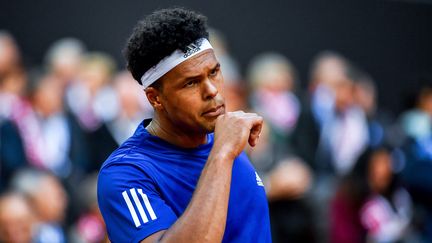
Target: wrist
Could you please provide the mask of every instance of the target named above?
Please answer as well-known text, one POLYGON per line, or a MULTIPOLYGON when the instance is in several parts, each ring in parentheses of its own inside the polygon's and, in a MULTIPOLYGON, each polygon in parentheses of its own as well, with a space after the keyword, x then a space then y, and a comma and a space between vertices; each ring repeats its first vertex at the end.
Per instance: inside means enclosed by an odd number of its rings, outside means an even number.
POLYGON ((234 160, 237 156, 232 150, 232 149, 217 148, 213 148, 209 156, 209 158, 211 158, 215 160, 220 161, 224 163, 231 162, 235 161, 234 160))

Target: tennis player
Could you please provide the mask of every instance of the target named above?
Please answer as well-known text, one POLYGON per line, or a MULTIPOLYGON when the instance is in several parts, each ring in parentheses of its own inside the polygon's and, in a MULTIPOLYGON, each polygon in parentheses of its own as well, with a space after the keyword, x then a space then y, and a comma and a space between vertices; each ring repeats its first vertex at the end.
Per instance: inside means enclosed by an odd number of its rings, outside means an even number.
POLYGON ((223 80, 219 63, 209 42, 205 16, 178 7, 156 11, 137 24, 126 45, 125 52, 128 68, 134 77, 142 86, 148 99, 154 110, 154 117, 141 123, 134 134, 107 159, 101 168, 98 180, 98 203, 107 227, 109 237, 112 242, 188 242, 271 242, 268 207, 263 183, 243 151, 248 142, 252 147, 257 143, 263 122, 260 116, 242 111, 226 112, 223 91, 223 80))

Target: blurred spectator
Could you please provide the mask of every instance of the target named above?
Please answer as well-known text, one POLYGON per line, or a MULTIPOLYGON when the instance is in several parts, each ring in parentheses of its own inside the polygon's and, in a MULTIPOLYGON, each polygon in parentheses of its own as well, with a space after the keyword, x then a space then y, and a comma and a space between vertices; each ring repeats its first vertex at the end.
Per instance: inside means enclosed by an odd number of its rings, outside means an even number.
POLYGON ((256 170, 261 177, 266 188, 266 191, 269 201, 286 200, 290 200, 302 198, 309 190, 313 180, 311 172, 301 159, 291 156, 279 160, 275 158, 274 147, 271 141, 271 134, 268 125, 264 122, 260 136, 260 142, 253 148, 247 146, 247 152, 256 170))
POLYGON ((384 128, 380 121, 378 121, 377 117, 376 92, 376 88, 371 78, 364 74, 358 74, 358 77, 354 77, 356 78, 354 86, 354 96, 355 102, 364 112, 366 116, 368 125, 369 140, 369 144, 374 147, 375 147, 383 143, 384 137, 384 128))
POLYGON ((36 221, 34 241, 32 242, 45 243, 59 242, 58 243, 66 242, 66 240, 62 225, 66 215, 65 214, 68 201, 65 191, 58 179, 54 176, 46 172, 28 169, 18 172, 12 180, 11 184, 14 189, 24 194, 28 199, 33 212, 34 212, 36 221))
POLYGON ((2 191, 6 185, 14 171, 30 163, 38 164, 41 161, 39 155, 33 150, 28 138, 31 135, 26 132, 31 132, 31 123, 32 118, 31 113, 31 106, 24 98, 25 90, 27 82, 27 78, 21 63, 21 57, 16 42, 10 34, 0 30, 0 191, 2 191))
POLYGON ((379 107, 377 103, 378 93, 374 80, 366 73, 354 67, 350 67, 349 75, 354 82, 354 100, 357 106, 361 108, 366 115, 368 130, 369 146, 374 147, 378 147, 387 144, 396 147, 401 145, 402 138, 403 136, 398 128, 394 123, 394 119, 389 112, 379 107))
MULTIPOLYGON (((11 94, 20 96, 24 94, 23 93, 26 83, 26 79, 24 70, 21 61, 21 55, 18 48, 17 44, 14 39, 13 36, 6 32, 0 30, 0 77, 1 91, 11 94)), ((2 104, 1 111, 0 115, 3 116, 8 114, 12 110, 8 110, 9 107, 5 105, 11 105, 12 104, 3 103, 4 101, 2 99, 2 104)))
POLYGON ((311 209, 307 202, 307 194, 312 184, 313 177, 311 172, 304 162, 297 158, 293 157, 289 157, 279 160, 275 159, 274 148, 268 126, 265 122, 260 135, 260 141, 253 149, 249 147, 247 152, 257 172, 262 179, 265 186, 269 203, 273 242, 315 242, 314 224, 311 209))
POLYGON ((416 107, 402 114, 401 121, 402 127, 407 137, 403 147, 405 154, 405 165, 402 171, 404 181, 413 197, 416 204, 416 211, 419 212, 419 227, 425 242, 432 241, 432 177, 430 176, 432 173, 432 88, 429 84, 421 88, 417 97, 417 102, 416 107))
POLYGON ((399 242, 407 238, 408 230, 412 215, 412 204, 411 199, 407 191, 398 185, 392 170, 392 158, 390 152, 384 149, 380 149, 375 151, 371 154, 367 168, 367 176, 368 184, 371 190, 371 194, 361 210, 361 222, 366 229, 368 237, 371 242, 399 242))
POLYGON ((404 113, 401 120, 403 129, 405 133, 408 137, 419 141, 423 140, 427 140, 431 137, 432 131, 432 87, 426 86, 421 89, 419 93, 416 107, 415 108, 404 113))
POLYGON ((350 173, 342 177, 336 189, 335 194, 330 203, 330 243, 360 243, 366 241, 366 231, 361 222, 360 215, 360 211, 370 193, 369 186, 367 180, 367 165, 369 162, 371 151, 367 150, 360 156, 353 169, 350 173))
POLYGON ((307 195, 312 184, 313 177, 309 169, 302 161, 297 158, 292 158, 280 161, 277 166, 268 174, 265 182, 267 194, 269 199, 269 203, 272 233, 272 238, 274 242, 314 242, 318 240, 315 233, 315 225, 313 219, 313 211, 307 200, 307 195))
POLYGON ((110 121, 107 124, 109 130, 115 140, 119 145, 132 135, 138 125, 143 119, 152 117, 153 110, 147 99, 143 90, 139 86, 128 71, 122 71, 116 75, 113 82, 113 86, 116 96, 118 102, 117 105, 118 106, 115 117, 110 121))
POLYGON ((368 149, 361 155, 354 168, 350 173, 342 179, 331 205, 331 242, 337 243, 350 242, 398 242, 408 239, 408 228, 412 214, 411 198, 405 189, 400 186, 392 167, 395 163, 394 159, 390 150, 384 147, 380 147, 373 149, 368 149))
POLYGON ((294 92, 297 80, 296 71, 290 61, 280 54, 272 53, 265 53, 255 57, 249 67, 248 78, 252 88, 250 102, 253 110, 262 115, 269 125, 271 134, 271 139, 276 149, 275 152, 278 160, 288 155, 292 154, 291 136, 292 132, 296 126, 301 109, 299 100, 294 92))
POLYGON ((60 80, 52 76, 41 76, 35 75, 29 87, 29 96, 35 112, 36 122, 33 128, 33 132, 38 134, 34 138, 33 144, 34 148, 38 150, 41 157, 41 167, 49 170, 58 176, 64 178, 69 175, 72 166, 69 155, 71 144, 71 139, 75 133, 70 129, 66 115, 63 109, 62 89, 60 80))
POLYGON ((108 239, 104 222, 101 214, 98 207, 97 200, 96 192, 97 182, 97 174, 93 174, 88 176, 85 180, 80 183, 79 188, 82 188, 82 192, 80 196, 79 200, 85 209, 77 221, 72 227, 69 233, 69 238, 70 242, 79 243, 94 243, 109 242, 108 239))
POLYGON ((365 115, 362 110, 354 105, 353 96, 353 84, 351 80, 346 79, 339 82, 335 88, 335 105, 330 117, 323 124, 320 140, 319 151, 320 163, 324 166, 330 165, 332 170, 339 175, 347 174, 353 167, 357 158, 367 145, 369 137, 367 123, 365 115))
POLYGON ((300 112, 298 124, 293 134, 293 143, 297 154, 307 162, 316 171, 322 172, 324 166, 322 162, 317 160, 317 151, 320 141, 320 136, 324 123, 329 120, 334 112, 335 100, 335 94, 336 84, 342 80, 346 80, 346 71, 348 67, 348 62, 345 58, 338 54, 330 51, 326 51, 319 53, 314 59, 310 71, 310 80, 308 92, 304 94, 301 100, 302 108, 300 112))
POLYGON ((66 242, 66 240, 62 225, 65 218, 66 209, 68 200, 66 196, 66 193, 58 179, 54 176, 46 172, 30 169, 26 169, 17 173, 12 180, 11 184, 13 189, 24 194, 28 199, 32 210, 35 214, 36 224, 34 242, 46 243, 57 242, 66 242))
POLYGON ((110 86, 111 80, 115 70, 115 65, 113 60, 108 55, 101 53, 90 53, 85 55, 80 67, 78 79, 71 88, 71 92, 66 95, 68 95, 67 99, 68 105, 73 113, 76 115, 84 129, 91 131, 98 129, 102 125, 104 121, 108 120, 114 116, 117 107, 111 108, 111 103, 116 101, 111 98, 115 97, 114 92, 110 86))
POLYGON ((311 165, 314 171, 314 182, 310 194, 311 202, 314 210, 313 215, 318 237, 324 239, 328 239, 330 217, 329 213, 330 201, 334 196, 339 179, 350 172, 359 156, 367 146, 368 138, 367 121, 362 109, 356 106, 354 98, 354 84, 348 75, 350 64, 343 56, 333 52, 326 51, 317 55, 312 64, 310 75, 309 93, 302 100, 302 108, 297 126, 293 134, 293 145, 298 155, 311 165))
POLYGON ((315 58, 312 64, 310 78, 309 91, 311 94, 311 107, 315 120, 321 128, 323 124, 331 115, 335 105, 336 97, 335 93, 338 85, 346 79, 346 74, 349 63, 344 57, 337 53, 330 51, 325 51, 318 54, 315 58))
MULTIPOLYGON (((80 189, 75 186, 84 177, 88 166, 91 163, 89 157, 89 151, 85 143, 83 131, 76 120, 70 113, 65 110, 64 101, 62 95, 64 93, 61 81, 57 77, 47 74, 39 74, 35 73, 28 87, 29 93, 29 97, 33 106, 36 121, 33 125, 32 132, 35 134, 33 144, 33 148, 38 151, 41 156, 41 163, 38 167, 49 171, 59 178, 67 190, 68 196, 73 200, 80 189)), ((68 220, 72 220, 78 212, 77 206, 73 203, 69 209, 68 220)))
POLYGON ((119 108, 115 92, 112 87, 112 76, 115 71, 115 64, 111 57, 102 53, 88 53, 83 58, 80 68, 78 79, 73 85, 67 95, 67 103, 85 133, 85 143, 89 151, 91 151, 89 160, 90 162, 86 167, 86 172, 89 173, 99 170, 100 166, 110 153, 118 146, 116 141, 110 133, 107 127, 107 122, 113 120, 117 113, 119 108))
POLYGON ((274 242, 311 242, 315 240, 314 227, 312 217, 312 211, 306 201, 306 196, 312 183, 313 178, 310 170, 301 159, 295 157, 291 144, 291 135, 297 124, 297 120, 301 109, 299 101, 295 93, 296 73, 291 63, 281 55, 273 53, 265 53, 255 58, 250 66, 248 78, 251 83, 251 103, 253 110, 262 115, 266 122, 263 127, 259 144, 249 151, 249 156, 257 171, 263 179, 269 201, 272 230, 272 237, 274 242))
MULTIPOLYGON (((318 71, 322 68, 321 79, 324 85, 331 90, 333 97, 333 107, 329 110, 321 110, 320 114, 325 111, 326 117, 317 118, 321 125, 320 141, 318 148, 318 166, 325 170, 329 170, 338 175, 345 175, 353 168, 355 161, 368 144, 369 138, 367 122, 365 114, 355 103, 354 96, 354 85, 353 81, 348 75, 348 64, 345 64, 340 67, 332 63, 338 61, 333 57, 328 57, 327 62, 322 63, 323 67, 318 67, 318 71), (335 72, 337 66, 341 68, 335 72), (327 73, 325 68, 328 68, 327 73), (342 72, 337 75, 338 72, 342 72)), ((342 58, 340 62, 345 61, 342 58)))
POLYGON ((0 198, 0 242, 7 243, 28 243, 32 242, 32 232, 34 224, 34 216, 32 210, 29 205, 27 201, 21 194, 14 192, 8 192, 1 195, 0 198))
POLYGON ((226 103, 225 105, 227 111, 231 111, 244 110, 247 108, 247 93, 246 86, 244 82, 241 77, 238 65, 229 52, 225 38, 221 32, 212 28, 210 31, 210 38, 209 40, 214 48, 215 54, 221 66, 221 70, 224 78, 224 94, 226 103))
POLYGON ((73 38, 64 38, 56 41, 50 46, 46 54, 45 59, 45 63, 48 73, 53 76, 60 81, 62 89, 64 89, 74 81, 75 81, 85 50, 84 44, 77 39, 73 38))

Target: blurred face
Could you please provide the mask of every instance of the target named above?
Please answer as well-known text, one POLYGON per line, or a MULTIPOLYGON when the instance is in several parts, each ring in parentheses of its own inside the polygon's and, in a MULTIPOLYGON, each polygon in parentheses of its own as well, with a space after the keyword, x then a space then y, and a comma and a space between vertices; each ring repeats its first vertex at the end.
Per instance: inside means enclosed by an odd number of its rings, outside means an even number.
POLYGON ((329 57, 322 60, 321 61, 318 65, 315 75, 315 82, 318 82, 330 87, 334 87, 341 80, 345 79, 345 63, 341 60, 337 58, 333 57, 329 57))
POLYGON ((33 97, 34 105, 37 110, 42 116, 47 117, 58 112, 62 110, 63 105, 62 92, 63 94, 61 81, 53 77, 44 77, 40 85, 37 89, 33 97))
POLYGON ((19 243, 31 242, 32 233, 33 217, 32 213, 28 205, 23 198, 13 196, 8 198, 3 199, 0 203, 0 242, 10 243, 14 242, 19 243))
POLYGON ((38 214, 40 219, 46 222, 60 222, 64 219, 67 203, 67 199, 66 194, 61 184, 53 177, 49 176, 49 177, 44 178, 40 185, 40 189, 33 199, 33 202, 38 214))
POLYGON ((21 71, 19 71, 6 76, 2 81, 0 85, 0 89, 4 92, 15 94, 20 96, 23 95, 27 84, 27 77, 25 73, 21 71))
POLYGON ((356 85, 355 90, 355 100, 358 105, 368 114, 374 113, 375 109, 375 94, 373 90, 362 87, 362 85, 356 85))
POLYGON ((335 103, 336 109, 340 111, 344 111, 353 104, 354 100, 354 88, 352 82, 348 80, 338 82, 335 86, 335 103))
POLYGON ((420 102, 419 103, 420 109, 421 109, 426 112, 431 116, 432 116, 432 91, 429 91, 429 93, 424 95, 420 98, 420 102))
POLYGON ((216 59, 212 50, 207 50, 185 61, 177 66, 166 74, 158 81, 163 83, 159 94, 159 99, 161 106, 155 109, 159 116, 170 123, 174 127, 183 131, 199 134, 208 133, 213 131, 215 127, 216 118, 220 115, 225 113, 225 109, 223 93, 223 78, 220 69, 220 64, 216 59))
POLYGON ((87 64, 87 66, 85 66, 81 69, 80 78, 87 87, 89 90, 91 94, 95 94, 102 86, 108 82, 110 78, 109 71, 103 66, 99 64, 87 64))
POLYGON ((0 73, 4 73, 9 71, 14 68, 14 66, 18 64, 19 60, 19 53, 16 46, 14 42, 11 38, 5 37, 1 38, 0 39, 0 73))
POLYGON ((270 91, 277 92, 291 90, 293 89, 294 80, 292 75, 286 67, 282 64, 276 63, 278 64, 274 64, 263 71, 261 79, 262 80, 260 84, 261 87, 270 91))
POLYGON ((53 69, 53 71, 64 84, 65 85, 73 79, 78 72, 81 59, 81 58, 80 54, 72 51, 68 51, 66 50, 62 52, 62 53, 59 57, 55 59, 52 65, 53 69))
POLYGON ((372 157, 370 162, 369 171, 369 179, 372 189, 376 192, 380 193, 385 191, 388 187, 390 183, 392 178, 391 161, 391 157, 389 153, 385 151, 377 151, 372 157))
POLYGON ((114 86, 118 96, 121 106, 122 111, 122 115, 133 118, 136 115, 143 110, 140 101, 143 95, 141 91, 137 88, 137 84, 135 80, 129 75, 122 75, 121 77, 117 77, 116 81, 114 86))

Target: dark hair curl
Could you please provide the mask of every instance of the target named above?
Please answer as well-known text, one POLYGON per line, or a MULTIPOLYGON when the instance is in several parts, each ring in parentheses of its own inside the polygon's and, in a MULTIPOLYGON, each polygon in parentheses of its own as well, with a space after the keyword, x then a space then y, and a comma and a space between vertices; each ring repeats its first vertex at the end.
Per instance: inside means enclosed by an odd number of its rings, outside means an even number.
POLYGON ((187 45, 201 38, 208 38, 207 23, 207 18, 200 14, 190 10, 176 7, 176 8, 163 9, 154 12, 138 22, 128 40, 123 52, 127 62, 127 69, 131 72, 133 77, 141 84, 141 76, 149 69, 154 66, 165 57, 169 55, 177 49, 185 50, 187 45))

